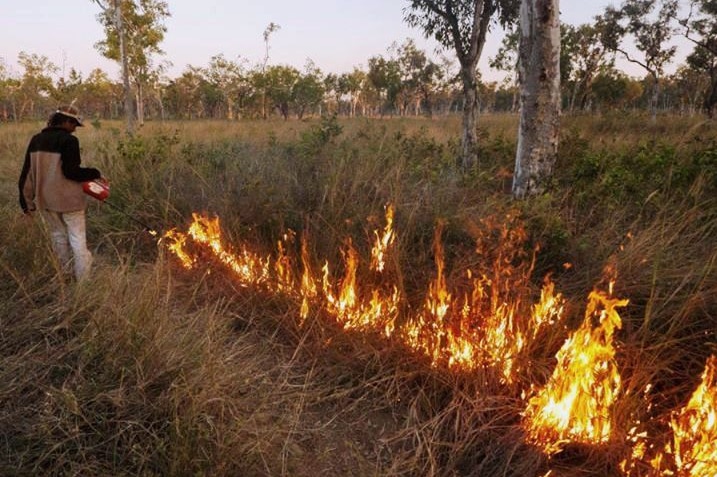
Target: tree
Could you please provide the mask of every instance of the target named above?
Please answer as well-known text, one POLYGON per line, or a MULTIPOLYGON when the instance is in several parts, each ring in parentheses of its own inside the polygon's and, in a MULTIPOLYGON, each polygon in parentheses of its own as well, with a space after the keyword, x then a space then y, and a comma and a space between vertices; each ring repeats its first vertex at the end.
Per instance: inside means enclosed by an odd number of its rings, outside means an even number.
POLYGON ((349 117, 355 117, 357 107, 362 101, 362 93, 367 81, 367 74, 363 71, 355 67, 351 73, 344 73, 339 76, 338 80, 339 94, 347 96, 349 103, 349 117))
POLYGON ((509 74, 506 78, 506 85, 514 91, 511 111, 517 110, 518 102, 517 86, 518 80, 517 76, 518 50, 519 36, 520 38, 519 30, 515 29, 504 36, 498 51, 494 57, 490 59, 489 66, 494 69, 505 72, 509 74))
POLYGON ((478 162, 477 151, 477 132, 476 127, 478 111, 477 80, 476 70, 486 39, 491 22, 496 15, 501 25, 506 26, 514 21, 517 12, 518 0, 411 0, 410 9, 405 12, 405 19, 409 25, 420 27, 427 36, 433 36, 443 47, 455 50, 460 66, 460 74, 463 90, 463 126, 461 164, 464 170, 471 168, 478 162))
POLYGON ((668 77, 663 91, 663 95, 670 98, 675 108, 680 112, 692 115, 698 112, 703 111, 709 115, 708 105, 711 102, 707 95, 714 91, 710 85, 712 78, 703 71, 685 66, 678 68, 675 74, 668 77))
POLYGON ((86 79, 82 83, 82 100, 83 110, 107 117, 116 117, 119 106, 123 101, 123 87, 117 83, 113 83, 105 72, 97 68, 90 72, 86 79))
POLYGON ((2 120, 6 121, 11 117, 16 121, 18 120, 17 113, 17 93, 20 87, 20 82, 17 78, 13 78, 9 71, 9 69, 2 57, 0 57, 0 115, 2 120))
POLYGON ((285 120, 289 117, 291 107, 294 101, 295 87, 300 77, 300 72, 292 66, 277 65, 268 67, 265 74, 265 87, 267 98, 279 112, 285 120))
POLYGON ((574 27, 567 25, 563 25, 563 34, 561 44, 561 68, 563 72, 561 76, 563 80, 567 79, 571 86, 569 101, 570 110, 577 108, 584 110, 588 107, 593 83, 597 74, 601 71, 612 68, 614 63, 614 57, 601 41, 604 24, 599 20, 593 24, 584 24, 574 27))
POLYGON ((378 55, 368 59, 369 69, 367 76, 368 79, 375 89, 378 95, 379 107, 379 114, 383 116, 387 109, 393 112, 399 94, 403 85, 401 81, 400 66, 397 60, 378 55))
POLYGON ((638 65, 646 70, 651 80, 650 108, 654 122, 656 118, 656 114, 660 91, 660 81, 664 74, 664 67, 670 63, 676 52, 676 47, 668 44, 674 33, 673 21, 676 16, 679 4, 679 0, 625 0, 619 11, 611 6, 606 7, 603 17, 598 20, 605 23, 605 29, 603 33, 603 41, 607 48, 620 53, 628 61, 638 65), (626 38, 640 51, 643 57, 637 57, 621 45, 626 38))
POLYGON ((518 136, 518 143, 512 189, 514 197, 521 198, 543 192, 550 177, 557 156, 559 129, 560 95, 560 33, 558 0, 523 0, 520 12, 519 76, 521 88, 520 105, 520 120, 518 136))
POLYGON ((54 87, 51 75, 58 71, 58 67, 53 63, 44 55, 31 54, 21 51, 18 56, 18 62, 23 70, 20 80, 18 93, 20 102, 20 109, 18 113, 18 118, 35 115, 35 110, 37 105, 45 102, 54 95, 54 87))
MULTIPOLYGON (((134 116, 132 94, 130 85, 129 66, 127 54, 126 39, 126 32, 121 9, 121 2, 124 0, 92 0, 102 8, 103 14, 98 17, 103 24, 106 21, 111 23, 114 29, 113 33, 117 43, 117 51, 121 68, 123 84, 124 112, 126 120, 126 131, 130 134, 134 132, 134 116)), ((109 28, 105 28, 106 35, 109 39, 109 28)))
POLYGON ((439 86, 442 79, 442 71, 439 65, 429 59, 425 52, 419 49, 412 39, 407 39, 397 50, 397 59, 400 70, 400 79, 402 83, 401 94, 401 112, 406 115, 409 105, 413 105, 415 115, 420 114, 422 104, 430 116, 432 108, 431 103, 433 93, 439 86))
POLYGON ((592 91, 596 109, 602 108, 609 109, 633 107, 639 99, 644 93, 644 88, 641 82, 630 78, 623 73, 614 69, 608 69, 597 74, 593 82, 592 91))
POLYGON ((207 109, 203 100, 203 89, 202 85, 206 81, 200 68, 188 66, 179 78, 169 82, 166 93, 165 100, 167 107, 176 117, 190 119, 204 117, 207 109))
POLYGON ((55 86, 53 95, 57 102, 63 104, 69 103, 81 93, 82 83, 82 76, 78 71, 73 68, 71 68, 68 76, 59 78, 55 86))
POLYGON ((712 119, 717 102, 717 0, 691 0, 689 14, 687 18, 681 20, 680 24, 685 29, 683 35, 694 44, 694 50, 687 58, 687 62, 690 67, 707 75, 709 79, 709 87, 704 97, 703 108, 708 117, 712 119))
POLYGON ((321 70, 315 66, 313 62, 309 60, 305 68, 304 72, 300 74, 293 87, 293 103, 298 119, 302 119, 305 113, 310 109, 320 104, 325 92, 324 79, 321 70))
POLYGON ((238 63, 227 59, 221 54, 212 57, 208 67, 205 72, 208 81, 213 85, 221 92, 225 109, 225 118, 229 120, 235 119, 237 106, 236 101, 241 95, 244 80, 244 76, 241 65, 238 63))
MULTIPOLYGON (((268 63, 269 59, 269 49, 270 51, 269 41, 271 34, 280 29, 280 25, 270 22, 266 28, 263 33, 263 37, 265 45, 265 55, 261 69, 260 76, 265 76, 268 63)), ((262 96, 261 100, 262 112, 262 118, 267 120, 267 92, 265 86, 261 91, 262 96)))
MULTIPOLYGON (((138 121, 143 122, 143 88, 151 76, 154 65, 152 61, 153 55, 164 54, 158 45, 163 41, 166 28, 162 22, 170 15, 167 3, 161 0, 94 0, 103 10, 97 17, 105 30, 105 38, 94 45, 102 55, 112 60, 121 62, 123 70, 123 79, 126 89, 130 89, 127 83, 130 79, 136 88, 136 111, 138 121)), ((132 131, 132 112, 124 111, 127 116, 128 133, 132 131)), ((126 93, 125 106, 131 111, 131 97, 126 93)))

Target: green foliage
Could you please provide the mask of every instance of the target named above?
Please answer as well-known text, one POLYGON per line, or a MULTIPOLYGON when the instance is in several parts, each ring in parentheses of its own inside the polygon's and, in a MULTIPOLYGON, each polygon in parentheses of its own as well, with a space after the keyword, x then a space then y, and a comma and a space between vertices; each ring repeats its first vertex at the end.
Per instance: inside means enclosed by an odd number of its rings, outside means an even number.
POLYGON ((647 143, 639 146, 611 152, 587 151, 583 154, 574 156, 567 170, 559 173, 559 179, 565 187, 571 184, 578 202, 584 205, 601 203, 609 210, 628 205, 639 209, 649 202, 669 200, 686 194, 691 184, 700 176, 704 174, 711 176, 709 166, 712 159, 711 153, 713 146, 709 146, 700 152, 681 157, 672 145, 653 143, 647 143))
POLYGON ((321 148, 342 134, 343 129, 339 122, 336 114, 329 116, 323 116, 320 120, 318 124, 301 133, 301 139, 299 148, 305 156, 309 157, 318 153, 321 148))
POLYGON ((143 164, 149 166, 162 164, 168 161, 174 155, 174 146, 179 144, 179 131, 175 131, 171 134, 163 133, 149 136, 139 135, 129 135, 122 138, 118 138, 117 145, 117 150, 121 166, 128 172, 135 171, 140 168, 143 164))
MULTIPOLYGON (((161 0, 132 0, 119 2, 124 27, 123 31, 130 73, 134 81, 143 83, 152 65, 151 56, 162 53, 159 44, 163 41, 166 27, 162 22, 170 15, 167 3, 161 0)), ((120 41, 116 23, 114 7, 108 2, 97 0, 103 10, 97 17, 105 30, 105 39, 97 42, 95 46, 102 55, 112 60, 121 61, 120 41)))
POLYGON ((519 2, 515 0, 503 0, 490 2, 485 6, 483 11, 476 13, 477 3, 471 0, 452 0, 438 4, 432 1, 412 0, 410 9, 406 10, 405 19, 409 25, 421 27, 425 32, 427 36, 432 36, 440 43, 447 48, 456 48, 459 59, 468 55, 471 48, 471 35, 477 35, 479 31, 474 31, 474 17, 480 18, 482 24, 487 26, 495 14, 501 26, 506 27, 515 22, 518 16, 519 2))

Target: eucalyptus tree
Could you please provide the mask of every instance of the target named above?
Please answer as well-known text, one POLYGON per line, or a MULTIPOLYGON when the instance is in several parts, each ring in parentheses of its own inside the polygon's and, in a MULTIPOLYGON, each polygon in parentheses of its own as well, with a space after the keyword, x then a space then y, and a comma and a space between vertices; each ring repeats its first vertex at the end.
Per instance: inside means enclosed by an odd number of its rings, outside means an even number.
POLYGON ((367 73, 359 68, 355 67, 350 73, 342 73, 338 78, 338 84, 339 92, 344 96, 346 96, 349 102, 349 116, 352 117, 356 116, 358 106, 363 104, 363 94, 364 88, 367 83, 367 73))
POLYGON ((704 96, 703 108, 708 117, 712 118, 717 104, 717 0, 691 0, 688 16, 680 21, 683 31, 683 35, 694 44, 694 50, 687 56, 687 62, 690 67, 705 74, 709 79, 709 85, 704 96))
POLYGON ((169 82, 166 89, 165 100, 166 107, 170 110, 175 117, 186 119, 202 118, 206 116, 209 108, 206 103, 204 95, 205 91, 204 84, 206 81, 203 70, 200 68, 188 66, 179 77, 169 82))
POLYGON ((614 65, 614 53, 605 47, 601 40, 605 26, 599 17, 594 24, 582 24, 576 27, 568 25, 563 25, 561 48, 561 64, 562 78, 571 84, 568 106, 570 110, 577 108, 584 110, 588 107, 591 96, 592 85, 598 72, 610 70, 614 65))
POLYGON ((19 89, 20 81, 12 76, 4 58, 0 57, 0 118, 5 121, 9 120, 12 116, 13 120, 18 120, 17 115, 17 92, 19 89))
POLYGON ((518 109, 518 91, 517 87, 518 81, 518 46, 520 33, 517 28, 508 32, 503 38, 496 54, 494 57, 489 58, 489 66, 494 69, 506 73, 505 84, 513 93, 511 110, 514 111, 518 109))
POLYGON ((20 107, 17 113, 19 119, 27 116, 34 117, 37 104, 41 104, 54 95, 54 83, 51 75, 57 72, 60 69, 44 55, 32 54, 22 51, 18 55, 18 63, 22 69, 19 85, 17 92, 20 107))
POLYGON ((170 14, 167 2, 160 0, 94 0, 101 8, 98 19, 104 28, 105 38, 94 45, 103 56, 121 63, 125 90, 125 104, 128 133, 133 131, 132 102, 129 81, 133 82, 136 89, 136 111, 138 120, 143 122, 143 87, 149 79, 154 68, 153 57, 164 53, 159 46, 163 40, 166 28, 163 22, 170 14))
MULTIPOLYGON (((132 95, 130 83, 129 62, 127 52, 127 46, 126 31, 121 8, 121 4, 123 0, 91 0, 95 3, 97 3, 102 10, 102 14, 98 17, 103 24, 107 22, 112 25, 112 36, 116 44, 117 53, 121 67, 121 71, 123 87, 124 111, 126 122, 126 131, 131 134, 134 130, 134 116, 132 95)), ((105 27, 106 37, 110 38, 110 27, 105 27)))
POLYGON ((594 79, 591 87, 595 110, 602 110, 636 108, 640 98, 644 95, 644 86, 642 82, 628 77, 624 72, 614 69, 608 69, 598 73, 594 79))
POLYGON ((340 114, 341 95, 339 84, 339 75, 335 73, 328 73, 323 77, 324 101, 327 107, 327 114, 340 114))
POLYGON ((207 79, 222 95, 224 110, 224 117, 228 120, 234 120, 237 114, 237 102, 241 97, 244 89, 245 75, 241 64, 235 61, 225 58, 223 54, 218 54, 211 58, 208 66, 204 72, 207 79))
POLYGON ((422 28, 426 36, 432 36, 445 48, 454 50, 460 65, 460 75, 463 91, 463 122, 462 149, 460 161, 464 170, 471 168, 477 163, 477 132, 476 128, 478 112, 477 79, 477 66, 483 50, 488 32, 493 23, 498 22, 504 27, 514 22, 518 11, 519 0, 410 0, 410 8, 405 10, 404 17, 409 25, 422 28))
MULTIPOLYGON (((265 46, 265 54, 260 72, 255 76, 258 80, 259 85, 265 85, 266 81, 266 78, 262 78, 266 73, 269 60, 269 56, 270 46, 269 41, 272 34, 280 29, 280 25, 273 22, 270 22, 263 32, 263 38, 265 46)), ((261 98, 262 118, 267 119, 268 112, 267 109, 267 94, 266 87, 263 86, 261 90, 261 98)))
POLYGON ((396 49, 397 58, 402 85, 401 92, 401 108, 404 114, 407 112, 409 104, 413 105, 415 115, 421 114, 422 106, 430 116, 432 108, 431 104, 434 91, 440 88, 443 77, 441 67, 430 59, 425 52, 417 47, 414 40, 408 39, 396 49))
POLYGON ((301 74, 296 68, 286 65, 272 65, 267 68, 264 75, 265 81, 265 88, 267 99, 277 110, 285 120, 288 119, 295 96, 295 86, 299 81, 301 74))
POLYGON ((519 81, 521 86, 520 95, 520 117, 517 148, 512 190, 514 198, 523 198, 542 193, 551 177, 558 150, 560 101, 560 29, 558 0, 522 0, 520 11, 520 37, 518 61, 519 81))
MULTIPOLYGON (((59 104, 68 104, 75 100, 82 100, 83 100, 83 79, 81 73, 74 68, 71 68, 67 77, 64 76, 59 78, 54 89, 53 96, 59 104)), ((83 111, 87 112, 87 108, 83 101, 83 111)))
POLYGON ((711 98, 709 96, 712 90, 710 83, 712 78, 703 71, 687 65, 678 68, 674 74, 667 78, 663 94, 666 97, 670 98, 672 106, 676 108, 680 113, 692 115, 699 112, 705 112, 709 117, 710 111, 709 106, 711 98))
POLYGON ((310 60, 306 64, 303 72, 301 72, 293 87, 292 98, 293 107, 297 115, 298 119, 302 119, 307 112, 320 104, 326 91, 324 80, 324 76, 320 69, 310 60))
POLYGON ((391 58, 387 58, 381 55, 377 55, 368 59, 368 68, 367 79, 375 89, 378 95, 378 103, 379 113, 382 117, 387 109, 391 114, 395 110, 396 102, 403 86, 401 79, 400 66, 398 60, 391 58))
POLYGON ((121 85, 112 81, 105 71, 95 67, 82 82, 81 90, 82 92, 81 102, 83 109, 89 113, 92 112, 103 117, 116 117, 118 114, 119 106, 123 100, 123 89, 121 85))
POLYGON ((665 68, 672 60, 676 52, 676 46, 670 43, 675 33, 674 21, 679 9, 679 0, 625 0, 619 9, 608 5, 599 21, 604 23, 605 30, 601 34, 606 47, 621 54, 626 60, 643 68, 651 80, 650 108, 653 120, 655 120, 660 91, 660 84, 665 68), (639 53, 633 53, 628 44, 633 46, 639 53))

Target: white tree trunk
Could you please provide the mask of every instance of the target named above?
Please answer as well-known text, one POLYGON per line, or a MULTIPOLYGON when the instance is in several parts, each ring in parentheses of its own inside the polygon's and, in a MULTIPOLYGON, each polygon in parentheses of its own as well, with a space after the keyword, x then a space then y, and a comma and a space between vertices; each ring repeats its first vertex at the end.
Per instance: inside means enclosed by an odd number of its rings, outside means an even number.
POLYGON ((463 105, 462 128, 463 128, 461 146, 462 146, 461 165, 464 171, 471 169, 478 162, 477 145, 477 133, 478 101, 477 89, 475 73, 475 68, 462 68, 463 90, 463 97, 464 101, 463 105))
POLYGON ((520 12, 521 38, 519 48, 519 77, 521 93, 520 100, 520 120, 515 168, 513 180, 513 196, 519 198, 542 193, 550 178, 557 155, 559 130, 560 102, 560 37, 559 0, 522 0, 520 12))
POLYGON ((132 96, 130 84, 128 60, 126 49, 125 32, 121 12, 121 0, 113 0, 113 9, 115 26, 119 39, 119 43, 120 57, 122 65, 122 74, 124 94, 124 105, 126 120, 126 132, 130 134, 134 133, 134 116, 132 100, 132 96))
POLYGON ((136 115, 139 125, 142 126, 144 125, 144 91, 143 86, 141 82, 136 82, 136 115))

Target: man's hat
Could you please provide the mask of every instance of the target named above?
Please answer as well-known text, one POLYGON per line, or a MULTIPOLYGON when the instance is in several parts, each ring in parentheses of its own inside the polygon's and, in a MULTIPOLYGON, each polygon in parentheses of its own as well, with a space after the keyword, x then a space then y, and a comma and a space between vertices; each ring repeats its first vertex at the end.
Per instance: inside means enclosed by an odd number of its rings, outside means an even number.
POLYGON ((55 114, 60 114, 76 121, 78 126, 83 126, 82 117, 79 112, 77 108, 71 105, 67 106, 60 106, 55 112, 55 114))

